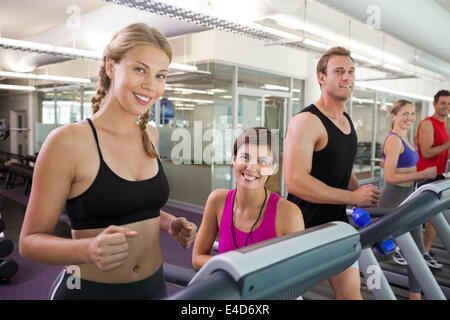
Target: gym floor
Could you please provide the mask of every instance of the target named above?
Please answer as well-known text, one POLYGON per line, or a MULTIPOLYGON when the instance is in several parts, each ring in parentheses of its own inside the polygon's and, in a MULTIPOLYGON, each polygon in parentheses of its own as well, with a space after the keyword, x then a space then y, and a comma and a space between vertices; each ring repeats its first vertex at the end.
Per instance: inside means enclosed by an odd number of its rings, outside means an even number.
MULTIPOLYGON (((15 260, 19 266, 19 271, 12 279, 10 284, 0 285, 0 300, 47 300, 49 290, 54 280, 63 267, 40 264, 26 260, 19 255, 18 248, 18 242, 28 200, 28 196, 24 196, 24 185, 19 184, 11 189, 5 189, 0 179, 0 195, 5 198, 5 205, 1 213, 1 217, 6 222, 5 236, 14 242, 15 249, 9 257, 15 260)), ((192 268, 191 262, 192 248, 184 250, 165 232, 160 232, 161 246, 164 262, 185 267, 192 268)), ((327 280, 303 295, 306 299, 335 299, 327 280)), ((169 202, 162 210, 177 216, 183 216, 200 226, 202 216, 199 214, 171 207, 169 202)), ((71 237, 69 221, 66 215, 62 214, 54 230, 55 235, 67 238, 71 237)), ((450 261, 438 259, 445 264, 442 270, 431 270, 436 276, 450 280, 450 261)), ((399 300, 408 299, 408 292, 406 288, 393 287, 394 292, 399 300)), ((373 296, 364 285, 364 278, 361 278, 362 288, 361 292, 365 300, 374 300, 373 296)), ((180 287, 166 282, 168 293, 170 295, 178 291, 180 287)), ((396 264, 387 256, 384 260, 388 263, 396 264)), ((441 245, 438 238, 436 243, 441 245)))

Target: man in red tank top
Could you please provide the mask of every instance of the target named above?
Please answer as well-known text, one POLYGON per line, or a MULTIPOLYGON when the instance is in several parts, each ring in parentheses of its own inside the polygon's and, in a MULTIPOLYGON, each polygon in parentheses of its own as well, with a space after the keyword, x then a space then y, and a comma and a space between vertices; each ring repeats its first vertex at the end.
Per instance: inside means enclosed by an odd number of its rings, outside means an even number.
MULTIPOLYGON (((416 166, 418 171, 422 171, 429 167, 437 166, 437 176, 434 180, 419 181, 419 186, 428 183, 439 180, 445 179, 448 157, 448 151, 450 147, 450 142, 446 126, 446 120, 448 116, 450 107, 450 92, 446 90, 440 90, 434 97, 434 103, 435 113, 431 116, 424 119, 419 125, 417 133, 417 141, 419 156, 419 160, 416 166)), ((437 268, 442 268, 442 265, 432 258, 429 254, 432 242, 436 235, 436 232, 430 222, 427 225, 424 237, 425 252, 424 257, 430 267, 437 268)))

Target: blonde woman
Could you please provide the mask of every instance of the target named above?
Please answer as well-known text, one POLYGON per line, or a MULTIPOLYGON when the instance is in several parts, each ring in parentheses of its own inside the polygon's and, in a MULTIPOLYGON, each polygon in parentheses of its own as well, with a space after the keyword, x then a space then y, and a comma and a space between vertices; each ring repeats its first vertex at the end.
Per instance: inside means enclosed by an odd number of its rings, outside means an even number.
MULTIPOLYGON (((378 203, 378 207, 383 208, 394 208, 401 204, 414 190, 414 181, 434 178, 437 172, 435 167, 428 168, 423 171, 417 172, 416 168, 416 164, 419 159, 418 153, 414 147, 408 140, 407 136, 416 119, 415 107, 408 100, 398 100, 393 105, 391 109, 390 115, 392 123, 392 128, 384 143, 382 152, 385 184, 385 188, 378 203)), ((408 272, 409 276, 410 299, 420 299, 420 294, 421 290, 416 279, 413 276, 411 272, 408 272)), ((422 253, 424 252, 421 226, 411 230, 411 234, 422 253)), ((407 265, 405 261, 397 247, 393 257, 397 263, 407 265)))
POLYGON ((103 63, 100 70, 97 94, 92 100, 93 114, 92 118, 56 129, 48 137, 38 157, 34 173, 32 189, 20 238, 20 252, 25 258, 42 263, 78 267, 80 286, 71 289, 67 284, 70 274, 64 269, 55 281, 50 293, 50 299, 161 299, 167 294, 162 269, 162 258, 159 240, 160 229, 168 232, 185 248, 191 246, 196 234, 196 226, 183 218, 177 218, 159 210, 168 201, 169 185, 155 147, 158 142, 158 130, 148 125, 150 108, 163 93, 172 53, 170 45, 160 32, 143 24, 133 24, 118 32, 104 50, 103 63), (65 204, 72 228, 72 239, 64 239, 51 235, 65 204))

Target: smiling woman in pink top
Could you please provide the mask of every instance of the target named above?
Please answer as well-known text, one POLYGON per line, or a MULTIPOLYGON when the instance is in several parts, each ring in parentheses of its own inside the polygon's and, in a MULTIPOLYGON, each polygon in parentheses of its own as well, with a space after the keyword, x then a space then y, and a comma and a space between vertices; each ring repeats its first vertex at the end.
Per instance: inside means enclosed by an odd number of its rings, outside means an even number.
POLYGON ((269 190, 265 186, 269 176, 275 173, 278 167, 278 161, 275 150, 271 149, 272 136, 270 130, 262 127, 255 127, 245 131, 235 140, 233 154, 233 164, 237 187, 233 190, 221 189, 214 190, 209 196, 206 204, 202 222, 194 245, 192 262, 195 269, 200 269, 211 257, 210 252, 219 231, 220 233, 219 254, 240 248, 259 242, 305 229, 304 228, 303 216, 299 208, 295 205, 269 190))

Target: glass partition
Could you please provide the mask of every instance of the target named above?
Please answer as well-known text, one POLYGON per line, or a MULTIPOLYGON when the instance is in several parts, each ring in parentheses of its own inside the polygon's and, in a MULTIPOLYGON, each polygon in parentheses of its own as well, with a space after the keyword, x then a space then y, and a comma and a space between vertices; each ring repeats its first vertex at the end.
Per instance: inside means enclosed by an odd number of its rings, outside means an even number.
POLYGON ((371 177, 371 156, 373 140, 375 93, 355 90, 352 97, 352 107, 351 111, 353 124, 358 138, 358 147, 354 167, 355 173, 358 179, 366 179, 371 177))
POLYGON ((427 116, 424 112, 427 102, 380 92, 377 92, 355 89, 351 101, 351 109, 349 101, 345 110, 349 110, 358 136, 358 149, 354 167, 358 179, 363 180, 368 183, 377 183, 380 187, 384 186, 382 167, 382 150, 384 141, 391 129, 390 109, 396 100, 403 99, 410 101, 416 108, 416 120, 411 131, 409 133, 409 141, 418 148, 415 139, 420 121, 427 116), (374 106, 376 99, 376 109, 374 106))
POLYGON ((304 94, 304 81, 297 79, 293 79, 293 88, 292 109, 292 116, 294 116, 304 108, 304 98, 303 100, 304 94))

